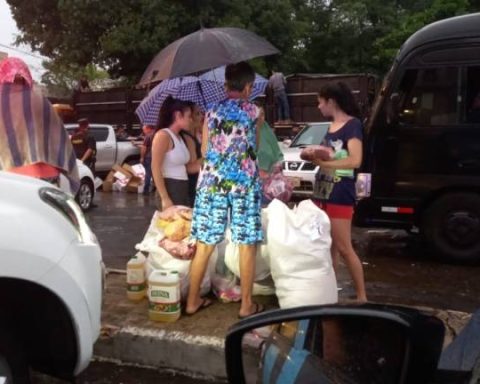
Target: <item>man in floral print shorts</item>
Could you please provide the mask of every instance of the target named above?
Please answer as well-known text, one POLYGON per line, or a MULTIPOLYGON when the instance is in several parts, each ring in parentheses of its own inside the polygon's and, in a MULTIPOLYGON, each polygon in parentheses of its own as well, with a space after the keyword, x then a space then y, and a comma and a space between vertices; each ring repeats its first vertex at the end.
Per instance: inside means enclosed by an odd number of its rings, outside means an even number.
POLYGON ((190 276, 190 286, 186 309, 186 314, 192 314, 210 305, 211 301, 200 297, 200 285, 203 279, 209 258, 217 244, 223 241, 227 224, 230 220, 233 242, 239 244, 242 302, 239 314, 240 319, 265 310, 262 305, 252 303, 252 289, 255 272, 256 244, 263 240, 261 221, 261 192, 256 155, 258 139, 257 121, 259 114, 258 108, 248 101, 255 75, 253 70, 249 64, 243 63, 228 65, 225 71, 226 84, 228 99, 210 106, 207 113, 203 130, 202 152, 206 155, 199 178, 193 216, 191 237, 197 240, 197 251, 191 265, 190 276))

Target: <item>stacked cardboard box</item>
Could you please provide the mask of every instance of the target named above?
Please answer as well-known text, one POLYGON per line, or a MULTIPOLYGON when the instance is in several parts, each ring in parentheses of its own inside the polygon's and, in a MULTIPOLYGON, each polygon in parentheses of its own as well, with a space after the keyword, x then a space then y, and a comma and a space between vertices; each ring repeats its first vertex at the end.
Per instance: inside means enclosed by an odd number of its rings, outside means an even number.
POLYGON ((143 192, 144 176, 144 171, 143 166, 139 164, 132 166, 125 164, 122 166, 115 164, 105 179, 102 187, 104 192, 117 191, 126 191, 132 193, 139 193, 143 192))

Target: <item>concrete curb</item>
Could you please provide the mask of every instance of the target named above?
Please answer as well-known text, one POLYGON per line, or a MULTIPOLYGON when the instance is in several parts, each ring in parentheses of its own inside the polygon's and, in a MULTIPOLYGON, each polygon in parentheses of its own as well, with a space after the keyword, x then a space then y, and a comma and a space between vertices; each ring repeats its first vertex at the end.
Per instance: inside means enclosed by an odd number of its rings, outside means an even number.
POLYGON ((217 337, 196 336, 176 331, 168 332, 164 330, 130 327, 120 329, 104 328, 102 337, 98 340, 94 350, 95 358, 114 361, 159 369, 168 369, 204 379, 226 380, 224 349, 224 340, 217 337))
MULTIPOLYGON (((185 375, 209 380, 226 381, 224 345, 224 337, 230 324, 234 324, 237 320, 238 304, 223 304, 215 305, 193 318, 185 317, 182 321, 174 323, 156 323, 148 321, 146 302, 132 303, 125 299, 124 270, 110 270, 104 303, 103 324, 101 335, 95 346, 94 355, 96 359, 113 362, 118 364, 138 366, 179 372, 185 375)), ((471 314, 449 310, 442 310, 423 306, 416 306, 417 309, 438 317, 443 321, 446 327, 445 345, 451 342, 470 319, 471 314)))

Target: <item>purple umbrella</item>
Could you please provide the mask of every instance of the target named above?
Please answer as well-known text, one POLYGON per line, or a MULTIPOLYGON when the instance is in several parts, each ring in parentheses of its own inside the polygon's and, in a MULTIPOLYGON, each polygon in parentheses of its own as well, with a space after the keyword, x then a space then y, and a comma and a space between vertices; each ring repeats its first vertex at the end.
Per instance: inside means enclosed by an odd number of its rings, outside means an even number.
MULTIPOLYGON (((188 76, 165 80, 152 89, 136 110, 136 113, 143 125, 149 125, 156 126, 158 122, 159 111, 165 99, 169 96, 182 100, 193 102, 206 111, 208 104, 224 100, 227 96, 224 88, 225 78, 225 67, 221 67, 205 73, 199 77, 188 76)), ((268 83, 268 80, 257 74, 256 75, 250 99, 252 100, 263 94, 268 83)))
POLYGON ((237 28, 202 28, 202 29, 173 42, 157 54, 144 73, 138 85, 144 85, 161 80, 194 74, 228 64, 249 60, 255 58, 279 53, 279 51, 265 39, 248 30, 237 28))

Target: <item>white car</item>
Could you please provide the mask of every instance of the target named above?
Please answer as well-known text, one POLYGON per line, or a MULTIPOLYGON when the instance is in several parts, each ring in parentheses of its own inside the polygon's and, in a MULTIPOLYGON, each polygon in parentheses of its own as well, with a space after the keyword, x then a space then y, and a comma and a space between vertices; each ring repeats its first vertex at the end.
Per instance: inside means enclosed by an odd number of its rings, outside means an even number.
POLYGON ((28 382, 29 368, 57 377, 70 380, 86 368, 92 356, 93 346, 99 335, 102 297, 103 266, 100 246, 86 222, 81 210, 72 197, 53 185, 37 179, 0 171, 0 377, 7 378, 6 383, 28 382))
POLYGON ((312 163, 301 159, 300 154, 303 149, 310 145, 317 145, 321 144, 326 134, 331 123, 329 122, 321 122, 317 123, 309 123, 302 129, 292 141, 286 139, 280 146, 284 156, 283 169, 283 174, 288 177, 299 179, 299 185, 295 186, 293 194, 301 196, 310 196, 313 192, 313 188, 315 180, 315 176, 319 169, 319 167, 312 163))
MULTIPOLYGON (((85 211, 91 208, 95 194, 95 179, 93 174, 89 168, 80 160, 77 159, 77 164, 79 175, 80 182, 80 186, 75 197, 76 201, 83 211, 85 211)), ((59 185, 61 190, 67 193, 71 193, 70 185, 68 180, 65 176, 61 175, 59 185)))

